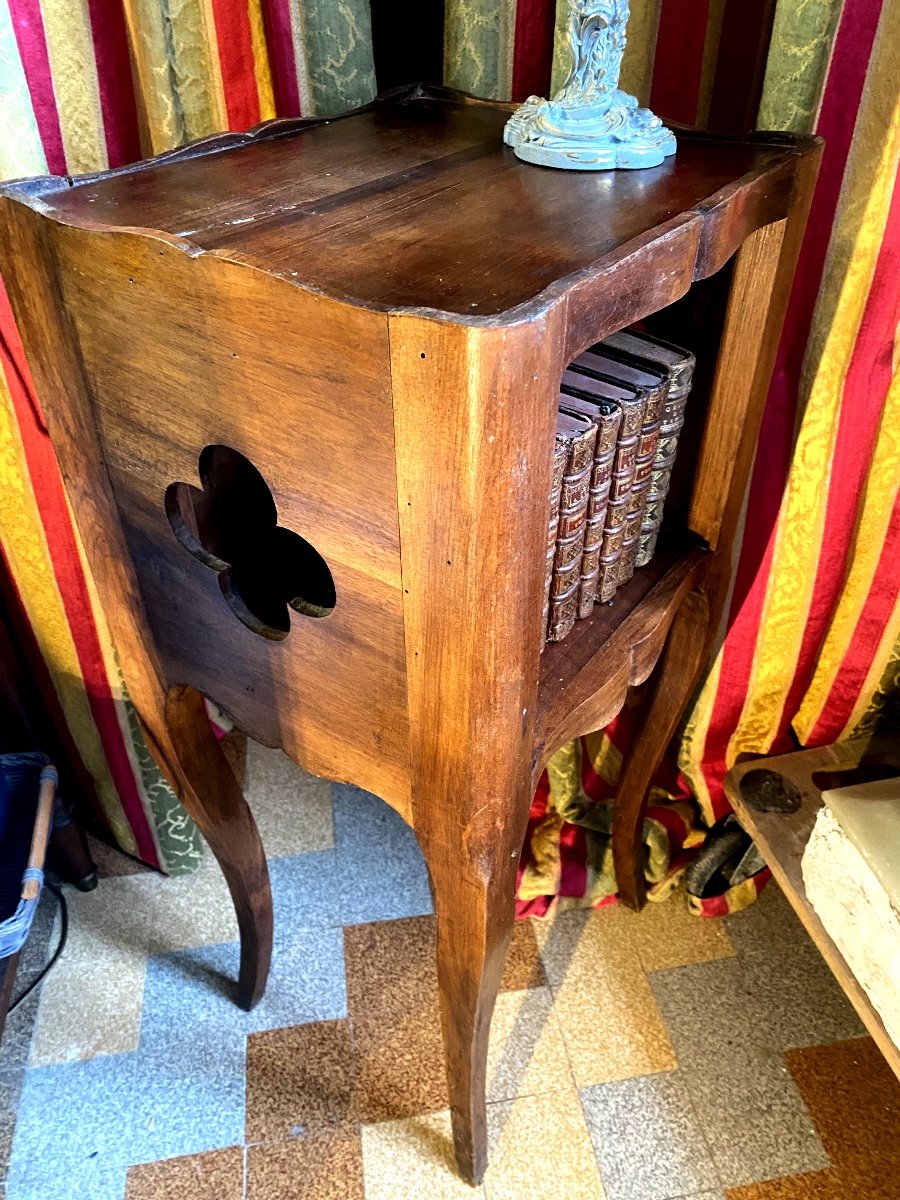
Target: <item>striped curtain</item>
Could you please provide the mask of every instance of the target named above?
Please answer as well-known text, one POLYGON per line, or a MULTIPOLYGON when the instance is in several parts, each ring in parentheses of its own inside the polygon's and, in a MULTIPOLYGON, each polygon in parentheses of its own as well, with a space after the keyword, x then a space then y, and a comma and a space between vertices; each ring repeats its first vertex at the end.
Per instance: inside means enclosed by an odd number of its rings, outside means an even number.
MULTIPOLYGON (((895 690, 900 668, 898 585, 900 430, 894 348, 900 299, 897 179, 900 0, 777 0, 770 40, 753 41, 775 0, 634 0, 622 84, 666 117, 705 126, 753 93, 762 127, 822 132, 828 145, 772 389, 736 567, 727 633, 686 724, 678 755, 665 764, 658 777, 650 859, 660 886, 672 872, 671 848, 688 850, 702 835, 691 815, 694 795, 708 823, 724 810, 722 775, 736 756, 802 742, 816 745, 870 726, 895 690)), ((368 101, 376 90, 368 0, 0 0, 0 176, 108 168, 225 128, 245 128, 274 115, 328 114, 368 101)), ((79 751, 95 781, 103 818, 123 848, 169 871, 189 870, 199 853, 195 832, 153 765, 140 737, 82 555, 8 306, 0 294, 0 545, 79 751)), ((591 903, 610 895, 602 818, 585 800, 613 795, 629 718, 627 710, 614 726, 560 752, 538 794, 522 887, 522 907, 544 912, 558 894, 591 903)), ((566 70, 560 36, 567 0, 444 0, 445 79, 463 90, 500 98, 545 94, 566 70)), ((416 78, 415 46, 410 46, 407 78, 416 78)))
MULTIPOLYGON (((747 0, 633 0, 623 85, 667 119, 722 128, 721 115, 736 113, 753 88, 753 53, 759 54, 757 127, 819 133, 826 139, 826 151, 774 376, 745 512, 731 595, 718 652, 692 707, 675 755, 659 770, 646 831, 651 895, 663 895, 703 832, 687 803, 693 796, 706 825, 727 811, 722 778, 739 755, 826 744, 870 729, 900 689, 900 381, 896 348, 900 303, 900 2, 896 0, 777 0, 747 0)), ((608 807, 595 801, 613 799, 630 717, 627 709, 611 727, 564 749, 553 760, 534 802, 529 844, 520 881, 520 912, 544 913, 558 896, 581 904, 610 902, 615 891, 608 846, 608 807)), ((567 70, 560 35, 568 0, 558 3, 555 36, 546 0, 456 0, 448 8, 448 81, 501 98, 522 99, 529 91, 546 92, 533 61, 538 43, 557 87, 567 70)))
MULTIPOLYGON (((91 171, 114 167, 224 129, 244 129, 276 115, 326 115, 368 102, 376 94, 368 0, 41 0, 0 0, 0 177, 91 171)), ((14 583, 22 615, 29 624, 52 681, 54 710, 62 710, 76 747, 95 784, 98 816, 124 850, 172 873, 193 869, 201 852, 196 831, 158 771, 145 746, 124 689, 108 629, 92 585, 5 293, 0 282, 0 549, 14 583)))

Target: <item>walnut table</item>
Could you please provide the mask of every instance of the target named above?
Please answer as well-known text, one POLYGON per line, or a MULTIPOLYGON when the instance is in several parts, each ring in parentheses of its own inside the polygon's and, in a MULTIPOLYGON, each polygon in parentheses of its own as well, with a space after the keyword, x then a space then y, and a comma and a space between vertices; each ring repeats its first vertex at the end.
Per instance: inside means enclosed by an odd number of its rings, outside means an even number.
POLYGON ((516 869, 534 785, 548 756, 568 739, 606 724, 643 680, 642 718, 619 784, 613 845, 622 897, 636 907, 643 899, 640 829, 648 782, 712 649, 727 593, 731 548, 819 156, 813 139, 767 134, 742 141, 681 134, 677 156, 651 171, 564 173, 521 164, 500 140, 511 107, 413 87, 336 121, 273 121, 246 135, 222 135, 119 172, 11 183, 0 190, 0 259, 100 598, 146 738, 221 862, 241 921, 241 1000, 250 1006, 263 993, 271 946, 271 904, 265 861, 253 819, 206 723, 201 696, 210 696, 252 737, 283 750, 312 772, 373 790, 413 825, 430 872, 436 905, 438 970, 456 1152, 461 1174, 479 1181, 486 1165, 484 1080, 489 1024, 512 923, 516 869), (565 364, 600 337, 661 310, 691 335, 702 362, 658 556, 563 642, 541 652, 542 582, 557 391, 565 364))

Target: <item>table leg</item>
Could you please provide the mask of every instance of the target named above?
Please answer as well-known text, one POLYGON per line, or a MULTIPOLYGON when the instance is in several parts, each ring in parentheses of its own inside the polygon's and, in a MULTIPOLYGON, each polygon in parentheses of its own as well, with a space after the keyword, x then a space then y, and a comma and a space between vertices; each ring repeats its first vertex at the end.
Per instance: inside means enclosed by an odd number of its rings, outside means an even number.
POLYGON ((687 595, 674 619, 662 657, 650 685, 650 691, 642 710, 638 726, 624 759, 617 788, 613 816, 613 855, 619 897, 631 908, 640 909, 647 900, 643 866, 643 827, 651 781, 701 674, 708 653, 710 616, 706 592, 694 591, 687 595))
POLYGON ((183 783, 181 800, 208 843, 226 879, 236 911, 240 933, 240 970, 237 1002, 249 1011, 263 996, 270 964, 273 932, 273 911, 268 872, 262 843, 254 819, 240 787, 210 727, 202 694, 191 687, 172 687, 166 696, 165 717, 183 783))
MULTIPOLYGON (((431 875, 437 922, 437 967, 441 1014, 456 1161, 462 1177, 469 1183, 480 1184, 487 1165, 486 1070, 490 1025, 513 927, 516 871, 520 846, 513 844, 505 830, 494 830, 495 836, 469 840, 469 829, 459 826, 455 837, 419 838, 431 875)), ((519 821, 510 822, 518 831, 519 821)))

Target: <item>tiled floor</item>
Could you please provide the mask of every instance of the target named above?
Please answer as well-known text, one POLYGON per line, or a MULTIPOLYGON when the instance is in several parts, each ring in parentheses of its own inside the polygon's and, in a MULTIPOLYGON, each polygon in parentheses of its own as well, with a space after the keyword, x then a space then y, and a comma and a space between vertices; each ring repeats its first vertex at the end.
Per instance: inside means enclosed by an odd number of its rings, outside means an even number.
MULTIPOLYGON (((104 853, 105 877, 94 894, 72 894, 69 947, 40 994, 12 1015, 0 1058, 0 1148, 7 1163, 6 1200, 491 1200, 900 1200, 900 1090, 779 893, 771 886, 757 907, 719 923, 690 918, 679 895, 638 915, 618 909, 560 915, 554 923, 518 925, 493 1023, 489 1075, 491 1165, 483 1188, 471 1190, 453 1172, 435 990, 429 889, 413 836, 385 805, 364 793, 303 777, 280 754, 250 746, 247 787, 270 857, 277 930, 272 976, 263 1003, 249 1015, 230 999, 239 951, 226 889, 211 859, 194 877, 168 881, 104 853)), ((53 917, 44 906, 20 979, 42 960, 53 917)))

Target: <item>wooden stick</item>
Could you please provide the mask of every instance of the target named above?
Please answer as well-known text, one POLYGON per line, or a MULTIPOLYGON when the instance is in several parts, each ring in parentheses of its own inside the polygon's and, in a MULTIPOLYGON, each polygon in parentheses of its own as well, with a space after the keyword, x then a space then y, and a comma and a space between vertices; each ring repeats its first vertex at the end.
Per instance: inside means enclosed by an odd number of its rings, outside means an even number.
MULTIPOLYGON (((52 820, 53 804, 56 792, 57 780, 55 769, 52 776, 44 775, 41 782, 38 800, 37 810, 28 863, 30 869, 43 869, 52 820)), ((37 880, 29 879, 23 886, 21 897, 26 900, 35 899, 39 893, 39 885, 37 880)))

